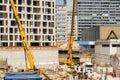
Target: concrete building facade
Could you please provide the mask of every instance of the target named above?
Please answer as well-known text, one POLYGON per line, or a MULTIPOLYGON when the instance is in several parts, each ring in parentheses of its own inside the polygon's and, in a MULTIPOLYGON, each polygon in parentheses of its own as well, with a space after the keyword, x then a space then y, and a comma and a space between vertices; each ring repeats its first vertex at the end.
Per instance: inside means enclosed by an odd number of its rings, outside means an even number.
MULTIPOLYGON (((54 46, 55 44, 55 0, 14 0, 16 7, 17 10, 26 34, 28 41, 31 47, 32 46, 54 46)), ((17 22, 14 17, 13 13, 9 0, 0 0, 0 46, 21 46, 22 44, 22 42, 19 33, 17 22)))
POLYGON ((78 20, 78 40, 82 40, 81 32, 82 30, 90 27, 99 26, 119 26, 120 24, 120 7, 119 9, 120 5, 119 7, 120 1, 118 0, 77 0, 77 4, 78 20))
MULTIPOLYGON (((65 1, 67 2, 67 32, 68 36, 71 30, 72 18, 72 14, 73 4, 73 0, 69 0, 65 1)), ((77 40, 78 36, 78 20, 77 15, 78 17, 77 13, 76 8, 75 6, 75 11, 74 15, 75 13, 74 18, 74 29, 73 34, 74 40, 77 40)))
POLYGON ((99 27, 94 27, 82 30, 81 34, 82 32, 82 40, 85 41, 91 41, 102 40, 106 40, 110 34, 112 30, 114 32, 113 37, 117 36, 115 37, 120 38, 120 26, 101 26, 99 27))

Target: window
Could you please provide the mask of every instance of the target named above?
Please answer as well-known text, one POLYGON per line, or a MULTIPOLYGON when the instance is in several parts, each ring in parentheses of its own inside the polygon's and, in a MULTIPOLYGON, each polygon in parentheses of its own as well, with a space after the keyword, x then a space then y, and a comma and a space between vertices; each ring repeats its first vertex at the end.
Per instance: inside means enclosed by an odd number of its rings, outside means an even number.
POLYGON ((0 28, 0 33, 4 33, 4 28, 0 28))
POLYGON ((51 9, 45 9, 45 11, 48 15, 49 14, 51 13, 51 9))
POLYGON ((31 15, 29 14, 27 14, 27 19, 31 19, 31 15))
POLYGON ((3 26, 4 25, 4 21, 2 20, 0 20, 0 26, 3 26))
POLYGON ((54 7, 54 1, 52 4, 52 7, 54 7))
POLYGON ((13 40, 13 35, 10 35, 10 40, 13 40))
POLYGON ((4 14, 6 13, 0 13, 0 18, 4 18, 4 14))
POLYGON ((1 43, 2 46, 8 46, 8 43, 6 42, 1 43))
POLYGON ((21 12, 22 11, 22 7, 18 7, 18 11, 21 12))
POLYGON ((45 2, 46 6, 51 7, 51 2, 46 2, 46 4, 45 2))
POLYGON ((54 22, 49 22, 49 27, 54 27, 54 22))
POLYGON ((10 33, 13 33, 13 28, 11 28, 9 29, 10 33))
POLYGON ((16 34, 18 32, 18 28, 16 28, 14 30, 16 34))
POLYGON ((109 44, 102 44, 102 47, 109 47, 109 44))
POLYGON ((40 22, 35 22, 35 27, 40 27, 40 22))
POLYGON ((22 4, 22 0, 18 0, 18 4, 22 4))
POLYGON ((40 20, 40 15, 35 15, 34 18, 36 20, 40 20))
POLYGON ((31 12, 31 8, 29 7, 27 7, 27 12, 31 12))
POLYGON ((51 43, 47 42, 45 42, 43 46, 51 46, 51 43))
POLYGON ((43 22, 43 27, 46 27, 47 26, 47 22, 43 22))
POLYGON ((27 0, 27 5, 31 5, 31 0, 27 0))
POLYGON ((0 0, 0 4, 1 3, 4 1, 0 0))
POLYGON ((39 6, 39 1, 33 1, 33 5, 35 6, 39 6))
POLYGON ((0 5, 0 10, 5 11, 6 11, 6 6, 4 5, 0 5))
POLYGON ((21 14, 18 14, 20 19, 21 19, 21 14))
POLYGON ((16 21, 11 21, 11 26, 16 26, 16 21))
POLYGON ((53 29, 49 29, 49 34, 53 34, 53 29))
POLYGON ((51 36, 46 36, 47 40, 51 41, 51 36))
POLYGON ((51 20, 51 16, 47 16, 48 20, 51 20))
POLYGON ((40 36, 35 36, 35 40, 38 41, 40 40, 40 36))
POLYGON ((4 3, 7 3, 8 1, 9 0, 4 0, 4 3))
POLYGON ((13 46, 13 42, 9 42, 11 43, 8 45, 13 46))
POLYGON ((15 42, 15 46, 22 46, 22 43, 21 42, 17 42, 16 44, 15 42))
POLYGON ((52 20, 54 20, 54 16, 52 16, 52 20))
POLYGON ((45 14, 43 17, 43 20, 46 20, 47 18, 47 16, 45 14))
POLYGON ((3 35, 1 36, 2 40, 8 40, 8 36, 7 35, 3 35))
POLYGON ((11 13, 9 13, 9 18, 11 18, 11 13))
POLYGON ((37 42, 31 42, 31 46, 39 46, 39 43, 37 42))
POLYGON ((22 7, 22 11, 25 11, 25 7, 22 7))
POLYGON ((33 33, 37 33, 37 29, 33 29, 33 33))
POLYGON ((13 10, 12 9, 11 5, 10 7, 9 5, 9 11, 13 10))
POLYGON ((120 44, 112 44, 112 47, 120 47, 120 44))
POLYGON ((8 28, 6 28, 5 32, 8 33, 8 28))
POLYGON ((42 13, 44 13, 44 8, 42 8, 42 13))
POLYGON ((25 26, 25 21, 21 21, 22 25, 25 26))
POLYGON ((44 6, 44 1, 42 1, 42 6, 44 6))
POLYGON ((43 34, 46 34, 47 33, 47 29, 43 29, 43 34))
POLYGON ((40 12, 40 8, 33 8, 33 13, 39 13, 40 12))

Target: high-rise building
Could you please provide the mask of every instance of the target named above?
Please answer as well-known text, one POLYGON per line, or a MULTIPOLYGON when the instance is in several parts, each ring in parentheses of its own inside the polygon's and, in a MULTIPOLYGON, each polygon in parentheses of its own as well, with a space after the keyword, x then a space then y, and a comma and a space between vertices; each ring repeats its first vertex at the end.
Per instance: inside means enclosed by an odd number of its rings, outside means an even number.
POLYGON ((76 5, 78 16, 78 40, 83 40, 81 39, 82 35, 81 37, 81 32, 83 29, 96 26, 96 27, 99 26, 116 26, 120 25, 120 1, 118 0, 77 0, 77 7, 76 5))
MULTIPOLYGON (((26 34, 28 41, 31 47, 32 46, 54 46, 55 42, 55 0, 14 0, 16 7, 17 10, 26 34)), ((0 0, 0 46, 21 46, 22 44, 22 42, 19 33, 17 22, 15 19, 9 0, 0 0)))
MULTIPOLYGON (((57 25, 56 23, 57 27, 55 28, 57 28, 56 32, 58 33, 56 34, 57 36, 56 40, 57 38, 57 41, 67 41, 71 30, 71 25, 72 21, 71 23, 72 19, 72 10, 73 6, 72 8, 73 2, 73 0, 57 0, 56 3, 56 9, 57 15, 56 13, 57 16, 56 17, 57 25), (61 27, 63 29, 60 29, 60 25, 61 27)), ((77 14, 75 9, 74 25, 74 32, 73 30, 74 33, 73 34, 74 40, 77 40, 77 31, 78 33, 77 28, 78 30, 77 25, 78 27, 77 22, 77 14)))
POLYGON ((62 42, 67 41, 67 14, 66 5, 56 5, 56 41, 58 42, 62 42))
MULTIPOLYGON (((72 14, 73 4, 73 0, 66 0, 67 6, 67 34, 69 34, 71 30, 72 18, 72 14)), ((78 24, 77 15, 78 17, 76 10, 76 5, 75 7, 75 11, 74 15, 75 13, 74 18, 74 32, 73 30, 74 33, 73 34, 74 40, 77 40, 78 30, 78 24)))
MULTIPOLYGON (((71 31, 72 18, 72 11, 67 11, 67 33, 68 37, 71 31)), ((77 25, 78 27, 77 14, 75 11, 74 15, 75 13, 74 18, 74 27, 73 36, 74 40, 78 41, 77 40, 77 36, 78 30, 77 32, 78 28, 77 25)))

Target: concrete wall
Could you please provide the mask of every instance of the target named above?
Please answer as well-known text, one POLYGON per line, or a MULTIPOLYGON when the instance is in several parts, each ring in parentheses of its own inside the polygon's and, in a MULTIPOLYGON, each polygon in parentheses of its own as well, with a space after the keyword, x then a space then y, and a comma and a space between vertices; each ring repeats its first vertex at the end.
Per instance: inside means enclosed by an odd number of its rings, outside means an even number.
MULTIPOLYGON (((58 52, 57 48, 53 47, 55 48, 40 48, 32 49, 32 54, 34 58, 34 63, 37 68, 41 67, 44 68, 42 67, 47 68, 48 68, 52 69, 56 67, 57 64, 59 64, 58 59, 58 52)), ((25 59, 24 52, 23 48, 3 48, 5 49, 1 48, 0 49, 0 58, 7 58, 8 64, 12 66, 14 69, 17 68, 25 68, 25 59)))

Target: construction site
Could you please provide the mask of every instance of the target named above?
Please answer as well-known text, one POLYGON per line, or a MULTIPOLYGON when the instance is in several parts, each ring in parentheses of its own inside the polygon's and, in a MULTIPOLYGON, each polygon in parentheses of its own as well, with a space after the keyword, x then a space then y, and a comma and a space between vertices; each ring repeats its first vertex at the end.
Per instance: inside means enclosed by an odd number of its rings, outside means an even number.
MULTIPOLYGON (((98 28, 90 28, 92 32, 92 30, 99 30, 94 36, 99 35, 100 40, 92 41, 74 41, 73 37, 74 29, 74 17, 76 2, 76 0, 73 0, 72 17, 71 30, 68 36, 68 40, 63 42, 59 42, 55 41, 55 30, 54 25, 55 21, 54 16, 56 15, 51 15, 55 10, 54 1, 49 2, 49 0, 45 0, 38 1, 40 0, 34 0, 33 2, 30 0, 2 0, 0 3, 1 5, 2 1, 4 4, 0 6, 0 9, 4 11, 3 12, 0 16, 1 17, 5 18, 8 14, 3 10, 5 10, 9 7, 10 12, 9 17, 11 18, 10 20, 6 19, 5 20, 0 19, 0 26, 4 27, 0 27, 0 32, 2 33, 0 37, 0 80, 119 80, 120 78, 120 63, 119 65, 120 59, 120 49, 119 30, 120 29, 118 26, 106 27, 102 26, 98 28), (25 2, 29 6, 25 9, 28 11, 24 13, 25 7, 21 7, 20 5, 24 5, 25 2), (43 19, 45 19, 43 21, 40 19, 42 15, 44 15, 43 19), (2 25, 6 24, 6 26, 10 26, 10 28, 6 27, 2 25), (20 18, 23 17, 26 16, 25 20, 20 18), (31 5, 32 3, 34 6, 33 8, 31 5), (7 33, 8 32, 11 34, 7 35, 7 33), (43 7, 42 8, 37 7, 39 6, 43 7), (24 25, 28 25, 25 28, 24 25), (42 28, 38 27, 42 25, 42 28), (29 14, 32 10, 33 12, 29 14), (16 28, 11 28, 14 26, 16 28), (51 10, 49 7, 52 7, 51 10), (41 22, 38 21, 41 20, 41 22), (9 6, 6 5, 8 4, 9 6), (39 14, 42 13, 44 14, 39 14)), ((86 30, 84 35, 86 39, 93 38, 89 37, 95 33, 89 33, 86 28, 86 30)))

